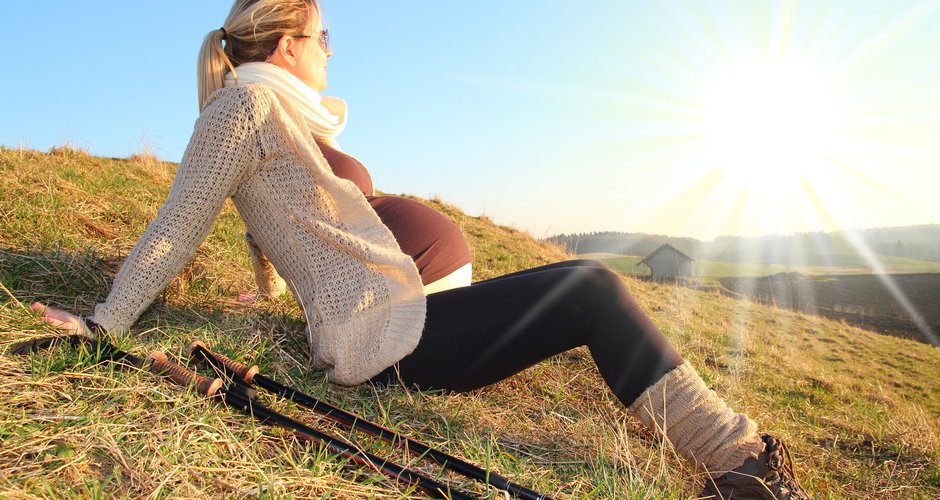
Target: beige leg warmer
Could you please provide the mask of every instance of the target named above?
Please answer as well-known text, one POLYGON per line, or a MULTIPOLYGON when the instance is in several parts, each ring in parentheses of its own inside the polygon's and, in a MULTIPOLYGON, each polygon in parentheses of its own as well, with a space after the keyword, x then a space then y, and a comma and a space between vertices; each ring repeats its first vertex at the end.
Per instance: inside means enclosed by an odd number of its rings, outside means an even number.
POLYGON ((708 389, 698 373, 688 362, 684 362, 642 393, 628 409, 653 431, 664 434, 680 455, 706 470, 716 478, 742 465, 748 457, 757 458, 764 446, 757 432, 757 424, 744 415, 735 413, 713 390, 708 389))

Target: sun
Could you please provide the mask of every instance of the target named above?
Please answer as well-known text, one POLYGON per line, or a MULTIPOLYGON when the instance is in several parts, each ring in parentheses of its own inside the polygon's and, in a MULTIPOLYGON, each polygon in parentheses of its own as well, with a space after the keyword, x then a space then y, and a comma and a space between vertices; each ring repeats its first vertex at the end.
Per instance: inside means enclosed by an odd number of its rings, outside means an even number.
POLYGON ((793 62, 764 60, 738 64, 719 74, 708 89, 704 107, 705 143, 708 161, 723 172, 726 179, 751 196, 773 199, 790 196, 808 183, 818 184, 819 175, 830 166, 839 144, 837 117, 827 80, 807 66, 793 62))

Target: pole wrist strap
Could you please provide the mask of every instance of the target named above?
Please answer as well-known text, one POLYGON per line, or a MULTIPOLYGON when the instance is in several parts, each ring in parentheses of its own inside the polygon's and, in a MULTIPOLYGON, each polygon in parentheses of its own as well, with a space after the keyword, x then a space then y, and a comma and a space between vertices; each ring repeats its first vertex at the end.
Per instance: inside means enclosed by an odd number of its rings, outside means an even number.
POLYGON ((87 317, 83 317, 82 320, 86 330, 93 337, 97 337, 106 333, 106 329, 89 318, 87 317))

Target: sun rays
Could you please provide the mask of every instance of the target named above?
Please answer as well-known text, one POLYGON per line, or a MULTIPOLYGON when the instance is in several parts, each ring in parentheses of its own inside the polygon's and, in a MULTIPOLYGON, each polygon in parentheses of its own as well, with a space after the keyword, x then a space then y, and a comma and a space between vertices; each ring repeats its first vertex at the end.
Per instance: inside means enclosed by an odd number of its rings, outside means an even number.
POLYGON ((697 89, 696 115, 690 125, 696 129, 695 147, 685 160, 685 174, 694 179, 721 178, 710 187, 711 208, 718 215, 711 220, 713 233, 722 234, 763 234, 795 232, 822 225, 814 213, 814 206, 820 199, 816 193, 835 193, 839 191, 840 178, 848 164, 840 159, 850 150, 851 142, 840 119, 847 112, 839 108, 832 77, 804 62, 790 58, 741 56, 738 60, 733 59, 718 67, 697 89))
POLYGON ((788 3, 777 7, 730 4, 684 6, 666 5, 662 37, 673 47, 645 55, 644 71, 652 71, 657 85, 650 85, 642 97, 633 93, 629 99, 647 101, 623 110, 648 120, 641 132, 631 131, 629 164, 630 182, 641 180, 658 182, 639 215, 636 206, 624 207, 624 217, 662 221, 667 233, 706 236, 728 234, 751 236, 891 225, 889 212, 917 211, 925 196, 902 195, 914 188, 900 184, 928 170, 929 160, 911 137, 903 137, 898 124, 931 124, 930 107, 920 112, 909 101, 936 94, 908 73, 876 72, 870 67, 887 67, 883 51, 908 30, 917 28, 934 7, 921 5, 907 11, 886 9, 862 13, 845 3, 823 9, 788 3), (688 212, 692 200, 698 200, 702 214, 688 212), (655 171, 656 175, 635 175, 636 170, 655 171))
MULTIPOLYGON (((753 236, 853 229, 888 224, 887 212, 917 212, 926 198, 915 186, 933 167, 923 152, 935 150, 921 135, 937 118, 931 106, 923 106, 934 92, 923 85, 935 74, 928 69, 918 76, 904 70, 903 61, 885 60, 884 50, 922 22, 939 4, 922 4, 906 11, 886 9, 859 13, 849 4, 817 9, 790 3, 769 7, 717 4, 667 8, 667 35, 674 48, 648 56, 661 84, 648 92, 642 108, 654 122, 630 140, 637 146, 630 170, 656 171, 646 206, 624 208, 625 216, 670 228, 662 231, 679 235, 732 235, 753 236)), ((927 339, 938 341, 934 333, 887 274, 881 281, 927 339)), ((847 239, 874 274, 884 274, 879 258, 859 236, 847 239)))

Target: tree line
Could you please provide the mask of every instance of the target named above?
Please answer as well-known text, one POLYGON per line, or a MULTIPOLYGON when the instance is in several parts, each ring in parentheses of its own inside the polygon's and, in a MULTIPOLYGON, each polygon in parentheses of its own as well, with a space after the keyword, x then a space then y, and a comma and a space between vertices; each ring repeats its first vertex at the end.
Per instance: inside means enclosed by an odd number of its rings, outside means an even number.
POLYGON ((759 237, 722 236, 707 242, 693 238, 641 233, 606 231, 555 235, 545 239, 575 254, 602 253, 643 256, 647 255, 663 244, 669 244, 696 259, 732 262, 753 262, 794 264, 835 254, 859 254, 869 251, 877 255, 900 257, 927 261, 940 262, 940 224, 931 225, 878 228, 851 231, 799 233, 790 235, 771 235, 759 237))

